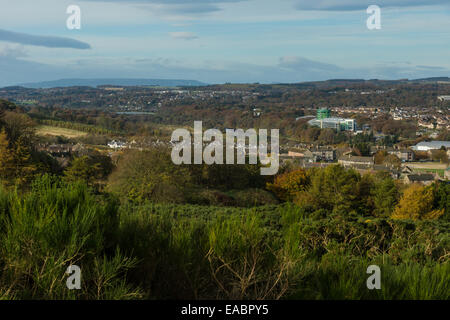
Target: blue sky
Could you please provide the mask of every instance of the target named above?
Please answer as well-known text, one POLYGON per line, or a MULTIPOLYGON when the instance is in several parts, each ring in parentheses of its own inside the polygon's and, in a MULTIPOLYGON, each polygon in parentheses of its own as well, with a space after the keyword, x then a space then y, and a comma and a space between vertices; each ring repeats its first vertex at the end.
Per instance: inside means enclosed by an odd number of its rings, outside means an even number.
POLYGON ((13 85, 18 83, 69 78, 161 78, 192 79, 210 83, 239 82, 258 82, 262 83, 310 81, 337 78, 393 79, 438 76, 450 76, 450 0, 214 0, 38 0, 0 0, 0 86, 13 85), (366 8, 373 3, 381 7, 382 30, 368 30, 366 26, 367 15, 366 8), (66 8, 70 5, 78 5, 81 9, 81 30, 68 30, 66 8))

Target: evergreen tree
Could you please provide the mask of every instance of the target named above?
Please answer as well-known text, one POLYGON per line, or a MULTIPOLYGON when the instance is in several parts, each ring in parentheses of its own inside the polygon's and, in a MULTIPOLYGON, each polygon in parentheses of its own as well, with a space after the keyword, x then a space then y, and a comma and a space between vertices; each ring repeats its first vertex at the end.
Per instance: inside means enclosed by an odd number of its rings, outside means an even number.
POLYGON ((9 147, 9 141, 6 133, 3 128, 0 133, 0 178, 4 184, 9 184, 13 171, 14 157, 9 147))

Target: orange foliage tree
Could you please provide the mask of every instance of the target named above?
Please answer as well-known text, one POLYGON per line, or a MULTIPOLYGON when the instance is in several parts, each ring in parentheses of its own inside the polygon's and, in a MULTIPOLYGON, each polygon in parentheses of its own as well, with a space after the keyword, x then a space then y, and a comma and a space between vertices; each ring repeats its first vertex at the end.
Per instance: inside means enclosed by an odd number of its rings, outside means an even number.
POLYGON ((267 183, 266 189, 274 193, 279 199, 286 201, 292 201, 295 197, 300 191, 304 191, 309 184, 309 178, 306 171, 303 169, 299 169, 294 171, 285 173, 277 176, 274 181, 274 183, 267 183))
POLYGON ((391 217, 394 219, 402 219, 425 220, 436 219, 443 215, 444 211, 443 209, 433 209, 434 196, 432 187, 426 187, 419 184, 413 184, 408 188, 406 189, 391 217))

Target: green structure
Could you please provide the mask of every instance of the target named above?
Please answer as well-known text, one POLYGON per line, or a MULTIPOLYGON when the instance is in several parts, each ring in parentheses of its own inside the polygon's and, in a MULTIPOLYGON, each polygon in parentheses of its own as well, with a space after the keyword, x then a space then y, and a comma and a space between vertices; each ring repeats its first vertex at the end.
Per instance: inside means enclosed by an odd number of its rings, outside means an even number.
POLYGON ((329 109, 322 108, 324 109, 318 109, 317 112, 317 120, 321 120, 324 119, 329 118, 331 117, 331 113, 329 109))

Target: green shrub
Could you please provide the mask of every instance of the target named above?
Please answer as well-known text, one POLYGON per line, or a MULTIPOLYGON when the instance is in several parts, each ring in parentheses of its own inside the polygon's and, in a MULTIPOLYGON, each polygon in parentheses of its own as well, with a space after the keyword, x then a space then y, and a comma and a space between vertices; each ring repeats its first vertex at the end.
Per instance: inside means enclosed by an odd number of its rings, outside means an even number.
POLYGON ((149 201, 120 203, 117 199, 107 194, 96 194, 81 182, 67 183, 54 176, 43 176, 35 181, 28 192, 0 190, 0 299, 283 299, 449 299, 449 271, 450 223, 444 219, 424 221, 393 220, 385 218, 368 218, 336 208, 311 210, 291 203, 247 208, 216 206, 164 204, 149 201), (65 269, 71 264, 80 265, 82 272, 82 290, 67 290, 65 269), (368 290, 366 285, 368 265, 380 265, 382 290, 368 290))
MULTIPOLYGON (((5 207, 4 196, 0 197, 3 212, 1 216, 0 253, 1 260, 0 289, 20 299, 58 299, 115 297, 122 298, 132 292, 116 284, 101 287, 93 297, 89 284, 84 286, 82 290, 67 290, 65 282, 65 270, 71 264, 79 265, 83 273, 83 283, 99 282, 99 274, 94 272, 95 264, 99 256, 113 256, 111 268, 125 268, 130 266, 128 258, 119 256, 122 262, 118 263, 111 236, 117 230, 117 201, 110 199, 97 200, 89 191, 85 185, 79 183, 63 185, 58 181, 45 175, 34 184, 31 192, 21 196, 16 192, 10 193, 5 207), (110 294, 110 290, 114 291, 115 295, 110 294)), ((105 267, 110 262, 103 261, 105 267)))

